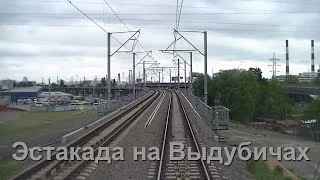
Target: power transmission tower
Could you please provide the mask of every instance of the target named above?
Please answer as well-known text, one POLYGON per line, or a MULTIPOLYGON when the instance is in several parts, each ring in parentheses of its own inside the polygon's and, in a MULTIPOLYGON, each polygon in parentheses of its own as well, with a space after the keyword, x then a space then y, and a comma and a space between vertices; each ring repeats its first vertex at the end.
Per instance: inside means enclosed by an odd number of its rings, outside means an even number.
POLYGON ((272 78, 276 78, 276 73, 280 71, 277 71, 277 66, 281 66, 282 65, 277 65, 277 61, 280 61, 280 59, 277 59, 275 56, 275 51, 273 54, 273 58, 268 60, 272 61, 272 65, 268 65, 271 66, 272 66, 272 71, 269 71, 273 73, 273 74, 272 78))

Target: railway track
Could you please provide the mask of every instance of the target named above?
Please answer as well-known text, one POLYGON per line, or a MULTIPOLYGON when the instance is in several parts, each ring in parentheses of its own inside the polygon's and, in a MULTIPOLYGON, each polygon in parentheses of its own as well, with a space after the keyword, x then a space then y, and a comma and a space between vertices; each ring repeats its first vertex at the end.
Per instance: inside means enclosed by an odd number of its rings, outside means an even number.
MULTIPOLYGON (((111 144, 114 139, 118 136, 135 120, 158 98, 162 92, 158 91, 155 91, 144 99, 133 106, 127 109, 122 113, 114 117, 105 123, 92 130, 83 136, 70 143, 65 146, 68 150, 68 155, 70 147, 92 147, 94 150, 94 154, 97 155, 98 148, 102 146, 106 147, 111 144)), ((12 179, 17 180, 23 180, 27 179, 31 180, 48 179, 60 180, 65 179, 85 179, 85 174, 82 173, 82 169, 85 168, 86 164, 94 162, 93 161, 75 160, 66 160, 60 161, 56 159, 57 152, 53 152, 51 156, 51 161, 44 159, 12 178, 12 179)), ((80 157, 82 152, 79 152, 80 157)))
POLYGON ((160 160, 158 165, 156 177, 152 177, 148 176, 149 178, 158 180, 167 179, 220 179, 219 173, 213 164, 206 164, 206 162, 202 160, 192 161, 187 160, 187 147, 191 147, 192 152, 201 152, 200 148, 201 148, 198 142, 193 129, 190 123, 188 116, 180 98, 176 92, 172 91, 170 97, 168 109, 166 117, 166 123, 163 135, 163 138, 161 150, 160 160), (178 142, 183 144, 185 148, 184 150, 186 157, 182 160, 176 161, 170 160, 169 153, 169 146, 170 142, 178 142))

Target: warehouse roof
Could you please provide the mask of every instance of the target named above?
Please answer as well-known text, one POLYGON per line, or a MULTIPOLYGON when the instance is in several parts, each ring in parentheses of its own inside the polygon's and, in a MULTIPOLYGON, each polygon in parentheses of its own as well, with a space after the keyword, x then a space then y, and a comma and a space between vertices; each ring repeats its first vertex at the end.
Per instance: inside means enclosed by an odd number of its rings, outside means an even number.
POLYGON ((18 93, 29 92, 38 92, 43 88, 39 86, 33 86, 31 87, 24 87, 14 88, 9 90, 1 91, 2 92, 18 93))

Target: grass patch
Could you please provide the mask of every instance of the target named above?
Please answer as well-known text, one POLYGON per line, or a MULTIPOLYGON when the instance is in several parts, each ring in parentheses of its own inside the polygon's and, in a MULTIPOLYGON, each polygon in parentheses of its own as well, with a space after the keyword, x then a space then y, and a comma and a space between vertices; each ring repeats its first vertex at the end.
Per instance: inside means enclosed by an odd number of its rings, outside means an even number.
POLYGON ((74 119, 74 112, 26 112, 21 114, 16 120, 11 120, 5 123, 1 124, 0 125, 0 140, 10 137, 22 137, 35 135, 35 134, 43 132, 49 132, 59 127, 58 124, 63 123, 69 122, 74 119))
POLYGON ((280 163, 273 160, 262 161, 264 160, 255 161, 252 159, 248 161, 247 162, 247 168, 248 170, 256 180, 298 180, 299 178, 290 171, 282 166, 280 163))
MULTIPOLYGON (((78 117, 73 115, 76 113, 68 111, 70 112, 25 112, 20 115, 17 119, 11 120, 4 123, 0 124, 0 142, 5 144, 8 140, 29 138, 38 137, 58 130, 65 127, 69 127, 72 122, 78 117)), ((0 180, 9 178, 11 176, 16 172, 18 172, 22 170, 34 162, 28 159, 24 161, 17 161, 12 158, 10 151, 7 152, 2 152, 0 155, 0 180)))
POLYGON ((30 160, 20 161, 16 161, 10 156, 0 156, 0 179, 5 179, 9 178, 9 177, 14 175, 14 172, 18 172, 22 170, 24 168, 31 163, 30 160))

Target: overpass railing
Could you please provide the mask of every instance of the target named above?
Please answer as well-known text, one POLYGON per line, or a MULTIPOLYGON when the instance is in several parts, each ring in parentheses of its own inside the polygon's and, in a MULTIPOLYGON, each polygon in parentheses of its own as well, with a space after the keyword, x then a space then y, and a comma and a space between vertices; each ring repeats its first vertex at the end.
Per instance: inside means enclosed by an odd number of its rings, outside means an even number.
POLYGON ((229 115, 230 110, 227 108, 223 106, 215 106, 211 107, 206 104, 199 98, 192 94, 190 91, 182 89, 181 91, 183 94, 188 100, 197 112, 202 119, 215 131, 220 130, 226 130, 228 129, 229 115))
POLYGON ((213 112, 212 108, 200 100, 201 99, 195 96, 190 92, 184 89, 182 89, 180 90, 189 101, 200 116, 203 119, 207 121, 207 122, 211 124, 213 119, 213 115, 212 117, 213 112))
MULTIPOLYGON (((86 110, 74 114, 80 117, 94 117, 107 115, 107 114, 128 104, 134 100, 136 100, 133 98, 133 94, 129 94, 129 95, 116 99, 112 100, 111 99, 110 108, 107 108, 107 104, 102 104, 98 105, 86 110)), ((136 99, 137 99, 148 93, 148 91, 140 91, 136 92, 136 99)))

